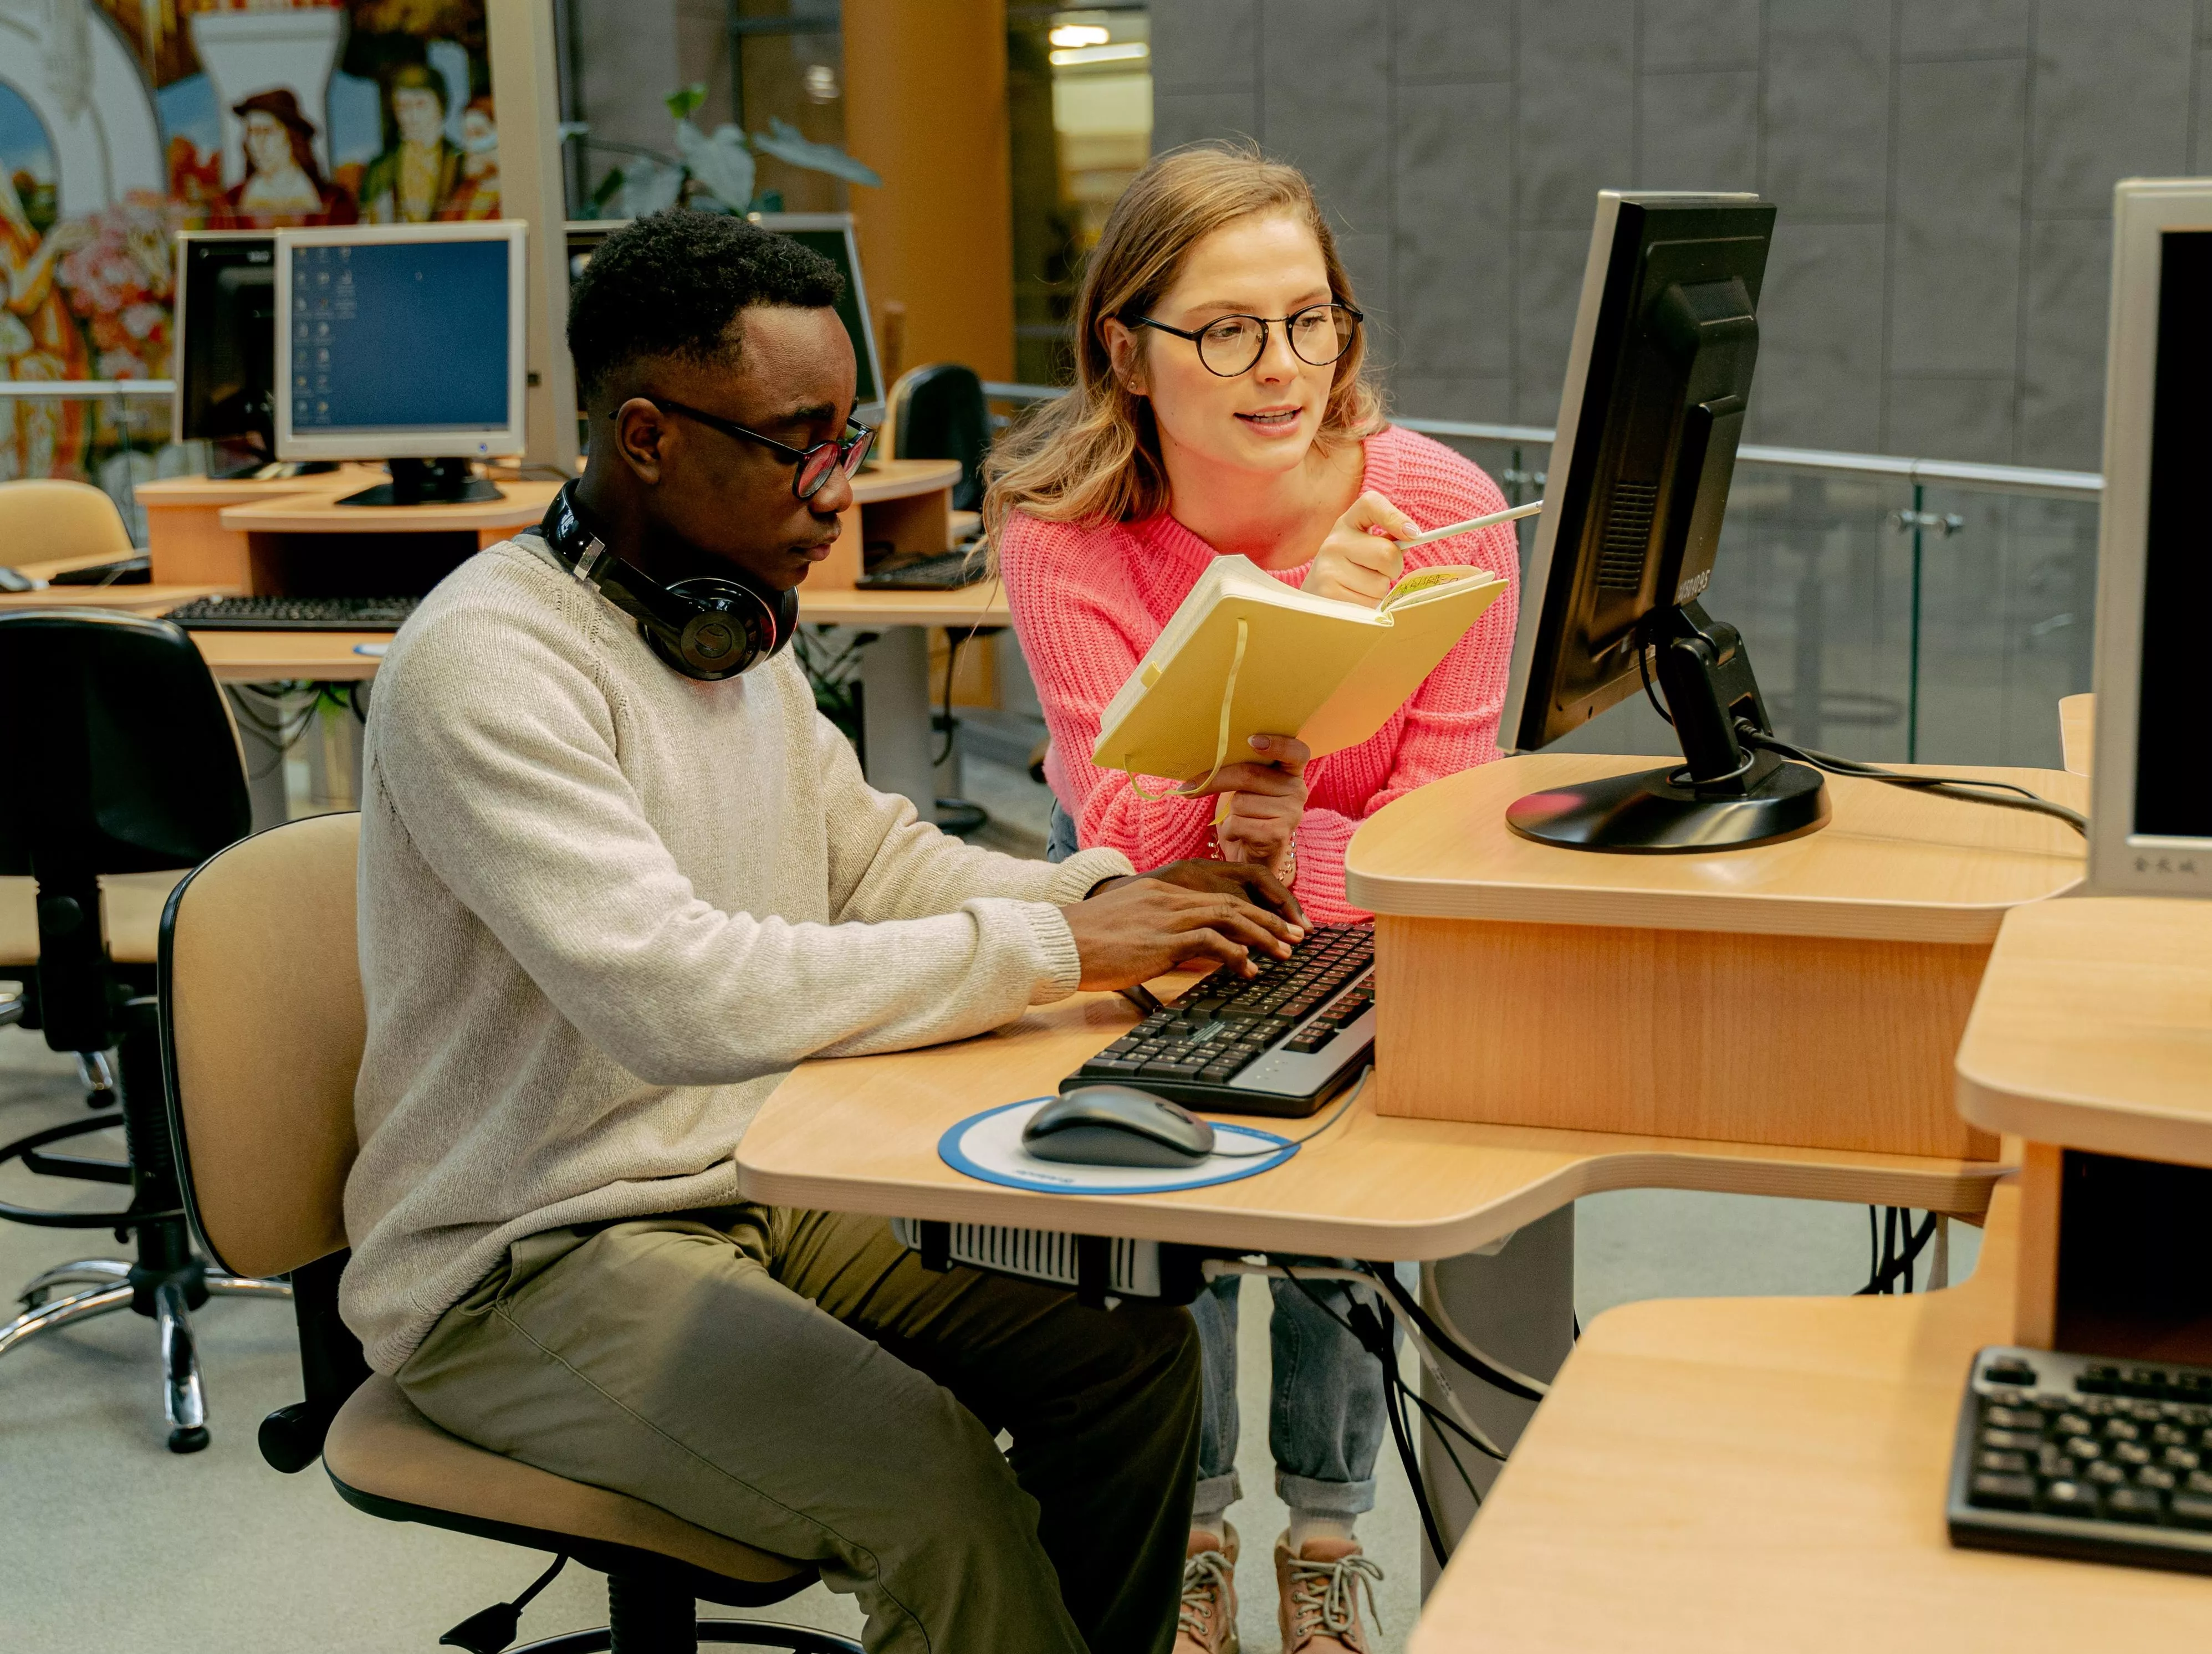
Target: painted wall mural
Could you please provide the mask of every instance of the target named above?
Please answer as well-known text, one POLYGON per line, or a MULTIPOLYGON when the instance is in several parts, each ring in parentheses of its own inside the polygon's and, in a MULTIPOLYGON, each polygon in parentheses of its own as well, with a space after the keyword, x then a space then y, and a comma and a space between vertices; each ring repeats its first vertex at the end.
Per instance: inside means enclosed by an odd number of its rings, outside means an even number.
MULTIPOLYGON (((0 0, 0 378, 21 380, 165 379, 168 373, 175 231, 497 217, 499 210, 497 132, 480 0, 0 0)), ((111 488, 184 465, 186 457, 167 444, 167 405, 0 399, 0 476, 88 476, 111 488)))

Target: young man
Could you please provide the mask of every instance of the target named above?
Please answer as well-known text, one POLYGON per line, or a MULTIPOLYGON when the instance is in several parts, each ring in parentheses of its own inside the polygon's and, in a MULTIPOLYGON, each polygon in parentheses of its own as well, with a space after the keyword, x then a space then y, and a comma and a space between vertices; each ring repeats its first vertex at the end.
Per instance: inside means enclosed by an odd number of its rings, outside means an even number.
POLYGON ((676 210, 611 236, 575 288, 568 332, 591 421, 591 464, 535 534, 487 549, 441 585, 398 636, 380 673, 368 732, 359 913, 368 1031, 356 1099, 361 1152, 347 1190, 346 1320, 423 1413, 464 1438, 564 1475, 625 1491, 743 1542, 808 1561, 866 1607, 868 1648, 908 1654, 1129 1654, 1171 1644, 1194 1473, 1199 1365, 1187 1312, 1133 1304, 1102 1314, 1042 1286, 961 1270, 933 1275, 892 1240, 884 1221, 743 1204, 732 1157, 745 1125, 792 1064, 809 1057, 900 1049, 980 1033, 1077 988, 1127 985, 1186 959, 1243 961, 1297 935, 1296 904, 1264 874, 1206 862, 1135 877, 1117 851, 1048 865, 964 847, 869 787, 787 652, 729 676, 752 645, 789 633, 788 595, 833 541, 864 438, 847 429, 855 373, 831 265, 739 220, 676 210), (691 602, 703 594, 735 603, 731 620, 691 602))

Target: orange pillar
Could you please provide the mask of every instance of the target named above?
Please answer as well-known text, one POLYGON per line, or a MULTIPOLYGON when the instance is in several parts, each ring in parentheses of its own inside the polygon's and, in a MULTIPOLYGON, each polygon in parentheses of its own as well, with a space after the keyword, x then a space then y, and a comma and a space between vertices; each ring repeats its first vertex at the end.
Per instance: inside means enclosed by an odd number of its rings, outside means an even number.
POLYGON ((850 189, 866 282, 883 349, 899 353, 896 367, 886 359, 886 373, 937 360, 963 363, 988 379, 1009 379, 1013 369, 1012 252, 1004 0, 843 0, 847 151, 882 174, 882 189, 850 189))

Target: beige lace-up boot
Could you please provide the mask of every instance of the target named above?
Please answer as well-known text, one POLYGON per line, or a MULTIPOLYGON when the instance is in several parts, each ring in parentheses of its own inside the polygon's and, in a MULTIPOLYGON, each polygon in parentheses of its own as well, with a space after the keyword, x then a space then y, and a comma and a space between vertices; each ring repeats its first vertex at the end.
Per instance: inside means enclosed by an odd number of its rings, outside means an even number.
POLYGON ((1383 1578, 1382 1567, 1364 1554, 1356 1541, 1311 1538, 1297 1555, 1289 1550, 1287 1531, 1277 1542, 1274 1553, 1279 1595, 1279 1618, 1285 1654, 1368 1654, 1370 1647, 1359 1613, 1359 1596, 1364 1592, 1370 1614, 1374 1614, 1373 1585, 1383 1578))
POLYGON ((1239 1654, 1233 1570, 1238 1550, 1238 1538, 1233 1525, 1224 1522, 1224 1537, 1218 1542, 1212 1534, 1194 1529, 1191 1533, 1182 1585, 1178 1633, 1172 1654, 1239 1654))

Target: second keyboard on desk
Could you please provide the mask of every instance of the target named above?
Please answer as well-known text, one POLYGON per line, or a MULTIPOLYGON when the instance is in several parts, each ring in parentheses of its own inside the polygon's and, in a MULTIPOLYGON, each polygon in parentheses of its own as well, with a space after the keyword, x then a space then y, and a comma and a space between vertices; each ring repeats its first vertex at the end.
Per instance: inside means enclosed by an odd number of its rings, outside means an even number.
POLYGON ((1306 1117, 1316 1112, 1371 1061, 1374 1033, 1372 930, 1365 925, 1317 926, 1285 961, 1261 960, 1257 976, 1237 979, 1221 971, 1195 985, 1172 1006, 1152 1014, 1060 1084, 1062 1091, 1100 1082, 1124 1083, 1207 1112, 1306 1117))
POLYGON ((419 597, 336 597, 250 596, 201 597, 169 610, 166 617, 186 630, 316 631, 396 631, 422 602, 419 597))

